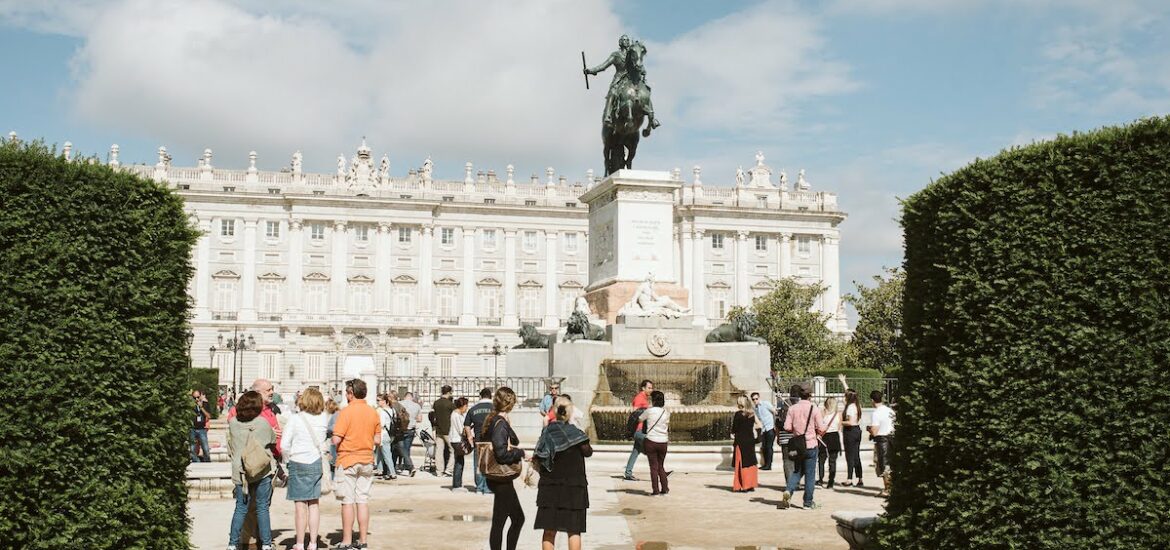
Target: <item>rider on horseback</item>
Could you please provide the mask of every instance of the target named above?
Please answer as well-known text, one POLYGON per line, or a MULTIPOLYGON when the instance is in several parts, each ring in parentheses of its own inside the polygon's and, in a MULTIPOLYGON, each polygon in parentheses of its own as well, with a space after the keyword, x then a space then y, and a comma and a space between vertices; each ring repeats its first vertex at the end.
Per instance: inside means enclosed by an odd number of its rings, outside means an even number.
MULTIPOLYGON (((603 124, 607 126, 612 124, 617 101, 623 87, 631 84, 629 73, 631 67, 627 67, 627 51, 631 44, 630 38, 623 34, 619 40, 619 50, 611 53, 603 63, 593 68, 588 68, 583 71, 589 75, 596 75, 611 66, 615 66, 615 74, 608 92, 603 117, 603 124)), ((644 110, 649 119, 649 127, 646 131, 659 127, 660 123, 655 117, 652 103, 650 99, 650 88, 645 82, 643 74, 638 80, 639 94, 644 102, 644 110)))

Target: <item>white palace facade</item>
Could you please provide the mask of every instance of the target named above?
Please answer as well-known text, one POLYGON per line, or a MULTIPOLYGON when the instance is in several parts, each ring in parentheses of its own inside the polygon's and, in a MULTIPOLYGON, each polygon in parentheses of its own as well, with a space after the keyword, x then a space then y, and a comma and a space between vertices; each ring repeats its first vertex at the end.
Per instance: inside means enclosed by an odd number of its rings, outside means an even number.
MULTIPOLYGON (((379 375, 440 377, 487 376, 506 374, 507 355, 497 356, 489 348, 497 341, 507 348, 518 343, 517 326, 529 322, 548 332, 559 330, 588 281, 588 208, 577 199, 598 180, 592 173, 574 183, 549 168, 544 176, 516 182, 511 165, 501 174, 476 170, 467 162, 463 181, 434 180, 430 160, 402 177, 391 176, 386 156, 377 162, 364 142, 349 161, 339 156, 336 174, 304 173, 299 151, 289 166, 277 172, 257 170, 254 151, 246 170, 215 168, 209 149, 194 167, 173 167, 164 147, 156 165, 120 165, 116 145, 109 156, 111 165, 166 183, 184 197, 190 218, 202 233, 193 254, 193 365, 218 369, 223 386, 266 376, 287 393, 311 384, 329 388, 359 370, 373 368, 379 375), (234 353, 224 344, 237 334, 256 342, 248 351, 234 353)), ((839 224, 845 219, 833 193, 811 190, 802 173, 791 186, 782 171, 776 180, 759 152, 752 169, 737 171, 734 186, 706 186, 696 165, 685 182, 678 168, 671 175, 682 184, 674 206, 674 262, 700 323, 717 326, 733 305, 749 305, 752 298, 768 291, 770 280, 787 277, 828 286, 816 307, 829 314, 828 326, 835 331, 847 330, 839 298, 839 224)))

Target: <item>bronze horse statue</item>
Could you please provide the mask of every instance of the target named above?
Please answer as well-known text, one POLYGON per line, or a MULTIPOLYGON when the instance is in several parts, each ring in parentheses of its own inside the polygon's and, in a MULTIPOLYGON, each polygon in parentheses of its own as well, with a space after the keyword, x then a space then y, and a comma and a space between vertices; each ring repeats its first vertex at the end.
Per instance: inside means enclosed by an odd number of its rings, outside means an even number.
POLYGON ((641 137, 648 137, 651 131, 651 127, 642 128, 648 114, 653 113, 650 101, 650 89, 645 83, 645 68, 643 62, 646 51, 645 46, 639 41, 634 41, 625 51, 625 61, 626 79, 618 84, 613 91, 616 95, 614 99, 610 121, 603 124, 602 132, 605 175, 609 175, 620 169, 630 169, 641 137))

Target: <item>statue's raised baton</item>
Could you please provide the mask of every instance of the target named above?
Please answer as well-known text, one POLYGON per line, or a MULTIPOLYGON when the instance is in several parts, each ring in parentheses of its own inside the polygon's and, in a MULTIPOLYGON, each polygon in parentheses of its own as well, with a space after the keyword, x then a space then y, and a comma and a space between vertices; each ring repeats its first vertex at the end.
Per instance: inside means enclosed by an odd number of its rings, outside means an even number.
POLYGON ((585 82, 587 90, 589 90, 588 69, 585 58, 585 54, 582 50, 581 54, 582 58, 583 68, 586 72, 584 74, 585 82))

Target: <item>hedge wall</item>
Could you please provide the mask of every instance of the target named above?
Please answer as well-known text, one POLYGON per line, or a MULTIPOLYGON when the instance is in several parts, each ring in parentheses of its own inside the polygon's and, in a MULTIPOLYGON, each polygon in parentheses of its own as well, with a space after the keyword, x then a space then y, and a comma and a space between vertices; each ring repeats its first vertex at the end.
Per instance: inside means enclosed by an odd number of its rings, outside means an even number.
POLYGON ((979 160, 913 195, 904 205, 906 290, 904 308, 909 358, 902 373, 895 444, 893 493, 878 534, 884 548, 1170 548, 1170 463, 1166 433, 1170 423, 1170 201, 1170 118, 1157 118, 1006 151, 991 159, 979 160))
POLYGON ((0 404, 0 544, 7 548, 136 548, 169 549, 188 548, 185 476, 189 422, 186 347, 187 285, 192 273, 188 259, 197 234, 188 224, 180 198, 160 185, 84 161, 69 162, 41 144, 4 143, 0 148, 0 404))

